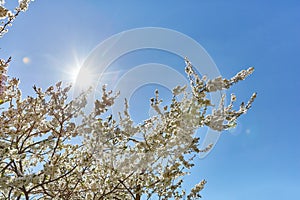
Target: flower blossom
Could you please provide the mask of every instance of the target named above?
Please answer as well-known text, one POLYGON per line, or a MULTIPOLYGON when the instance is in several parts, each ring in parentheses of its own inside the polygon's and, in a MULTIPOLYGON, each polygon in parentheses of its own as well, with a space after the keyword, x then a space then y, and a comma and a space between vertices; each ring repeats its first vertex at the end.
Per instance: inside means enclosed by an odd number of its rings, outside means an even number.
POLYGON ((9 10, 4 7, 0 4, 0 20, 3 19, 7 18, 9 16, 10 12, 9 10))
POLYGON ((224 82, 222 77, 220 76, 216 78, 208 81, 206 87, 209 92, 214 92, 220 90, 222 90, 224 87, 224 82))
POLYGON ((4 95, 5 87, 7 86, 5 86, 7 79, 7 74, 6 76, 8 63, 10 60, 10 59, 7 61, 2 60, 4 59, 0 59, 0 98, 1 104, 3 98, 2 96, 4 95))
POLYGON ((19 9, 22 11, 26 11, 28 8, 30 1, 34 1, 32 0, 19 0, 19 9))

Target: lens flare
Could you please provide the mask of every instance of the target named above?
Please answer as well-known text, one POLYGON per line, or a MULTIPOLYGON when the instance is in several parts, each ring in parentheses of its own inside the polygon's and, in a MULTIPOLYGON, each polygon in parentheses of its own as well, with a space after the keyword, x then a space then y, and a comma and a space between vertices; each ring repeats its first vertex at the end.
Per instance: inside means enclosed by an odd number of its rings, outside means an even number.
POLYGON ((32 60, 28 57, 23 57, 22 62, 25 64, 29 64, 31 61, 32 60))

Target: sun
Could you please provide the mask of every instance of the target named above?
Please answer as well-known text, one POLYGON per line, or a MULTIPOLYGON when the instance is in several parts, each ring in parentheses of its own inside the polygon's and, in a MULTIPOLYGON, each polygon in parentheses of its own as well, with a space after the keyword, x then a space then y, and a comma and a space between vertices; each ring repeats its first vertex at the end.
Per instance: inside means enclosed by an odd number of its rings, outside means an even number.
POLYGON ((77 84, 75 85, 81 89, 85 89, 84 90, 94 86, 96 81, 97 81, 97 74, 90 69, 86 67, 83 66, 74 72, 75 74, 74 78, 73 79, 73 84, 77 84))
POLYGON ((68 74, 70 81, 74 84, 75 83, 80 70, 80 66, 76 66, 76 67, 69 69, 69 74, 68 72, 69 76, 68 74))
POLYGON ((68 61, 62 65, 65 67, 61 68, 62 72, 62 79, 76 87, 81 90, 85 90, 91 87, 96 83, 97 79, 97 72, 89 67, 85 66, 83 56, 78 55, 78 54, 74 49, 73 52, 73 59, 68 61))
POLYGON ((61 76, 63 77, 59 78, 65 82, 65 83, 70 84, 74 87, 71 88, 78 90, 80 92, 85 91, 92 87, 96 84, 97 78, 96 73, 91 71, 91 70, 81 65, 73 63, 74 64, 70 64, 66 65, 65 66, 62 70, 61 76))

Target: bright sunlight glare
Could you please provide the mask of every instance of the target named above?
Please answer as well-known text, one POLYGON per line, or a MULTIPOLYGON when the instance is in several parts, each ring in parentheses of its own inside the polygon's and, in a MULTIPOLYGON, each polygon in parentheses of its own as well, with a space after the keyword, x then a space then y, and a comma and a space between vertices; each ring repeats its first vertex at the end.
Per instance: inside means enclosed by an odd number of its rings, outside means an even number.
POLYGON ((79 86, 79 88, 84 90, 89 88, 89 87, 93 86, 93 85, 97 79, 97 78, 93 72, 87 68, 83 67, 79 68, 73 70, 71 77, 72 75, 72 80, 73 84, 75 84, 79 86))

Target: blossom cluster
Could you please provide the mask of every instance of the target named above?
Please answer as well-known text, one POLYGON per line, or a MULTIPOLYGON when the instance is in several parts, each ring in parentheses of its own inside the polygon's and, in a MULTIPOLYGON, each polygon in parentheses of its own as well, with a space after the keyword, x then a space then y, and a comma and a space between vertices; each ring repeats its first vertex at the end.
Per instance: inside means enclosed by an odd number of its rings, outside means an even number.
POLYGON ((11 56, 9 59, 5 61, 6 60, 0 59, 0 103, 1 105, 4 101, 6 85, 7 77, 7 68, 9 64, 10 60, 11 62, 11 56))
POLYGON ((33 0, 18 0, 19 5, 13 10, 9 10, 9 9, 5 7, 5 2, 6 1, 2 0, 0 2, 0 38, 6 33, 8 32, 8 26, 11 26, 16 17, 18 16, 20 12, 25 12, 28 8, 29 5, 31 1, 35 1, 33 0))
POLYGON ((0 4, 0 19, 4 19, 10 15, 11 15, 11 12, 0 4))
MULTIPOLYGON (((217 77, 211 80, 206 81, 207 78, 205 76, 201 79, 194 69, 190 61, 186 57, 186 72, 190 80, 191 85, 193 94, 198 100, 198 101, 202 102, 207 106, 212 106, 212 103, 206 97, 207 93, 219 91, 230 88, 234 84, 244 79, 253 73, 254 69, 253 67, 248 68, 247 70, 243 70, 230 79, 223 78, 221 77, 217 77)), ((245 114, 250 108, 256 97, 256 93, 253 93, 246 105, 242 102, 240 106, 239 110, 233 110, 233 104, 236 100, 236 96, 233 94, 231 94, 231 100, 229 105, 225 108, 225 95, 222 96, 220 103, 218 108, 213 108, 212 114, 205 115, 204 124, 217 131, 221 131, 226 129, 231 128, 236 126, 236 119, 243 114, 245 114)))

